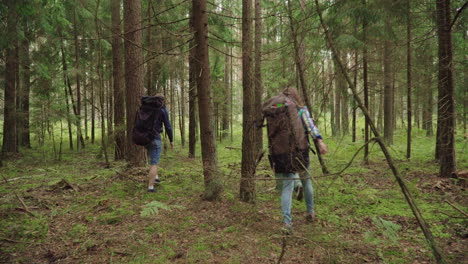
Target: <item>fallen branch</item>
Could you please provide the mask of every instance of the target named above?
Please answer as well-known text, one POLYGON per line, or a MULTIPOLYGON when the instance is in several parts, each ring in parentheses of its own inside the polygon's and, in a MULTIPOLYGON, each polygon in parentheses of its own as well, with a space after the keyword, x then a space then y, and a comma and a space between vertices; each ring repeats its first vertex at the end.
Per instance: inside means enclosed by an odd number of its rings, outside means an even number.
POLYGON ((277 264, 280 264, 283 257, 286 251, 286 246, 287 246, 286 242, 286 238, 284 235, 282 238, 282 248, 281 253, 278 260, 277 264))
POLYGON ((441 211, 437 211, 437 212, 447 216, 451 218, 462 219, 468 219, 468 217, 466 217, 454 216, 441 211))
POLYGON ((236 150, 240 150, 242 149, 238 147, 234 147, 226 146, 225 149, 236 150))
POLYGON ((447 200, 444 200, 444 202, 445 202, 451 206, 466 217, 467 218, 468 218, 468 214, 463 211, 454 205, 454 204, 447 200))
MULTIPOLYGON (((36 217, 35 214, 30 211, 22 198, 13 190, 12 192, 14 193, 16 197, 20 202, 22 205, 24 210, 29 214, 34 217, 36 217)), ((2 175, 3 180, 4 178, 5 183, 8 183, 8 180, 6 179, 4 175, 2 175)))
POLYGON ((18 177, 9 179, 5 179, 3 183, 7 183, 9 182, 18 180, 23 179, 29 179, 33 177, 27 176, 24 177, 18 177))

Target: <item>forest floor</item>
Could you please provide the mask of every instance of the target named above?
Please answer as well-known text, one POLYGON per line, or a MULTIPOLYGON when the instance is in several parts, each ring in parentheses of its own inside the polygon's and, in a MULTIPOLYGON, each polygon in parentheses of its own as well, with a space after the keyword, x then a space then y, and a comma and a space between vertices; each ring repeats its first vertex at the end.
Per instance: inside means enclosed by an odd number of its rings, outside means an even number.
MULTIPOLYGON (((159 175, 163 181, 157 193, 146 193, 146 168, 126 168, 124 163, 112 162, 110 170, 93 151, 63 155, 61 162, 45 159, 42 153, 31 151, 0 168, 0 174, 4 175, 0 187, 0 263, 277 263, 281 256, 283 263, 435 263, 431 251, 396 182, 382 159, 373 160, 370 165, 356 164, 340 176, 324 177, 318 171, 314 172, 314 183, 317 221, 309 223, 304 220, 305 202, 293 201, 294 233, 286 236, 281 231, 281 217, 279 196, 275 188, 275 181, 257 181, 257 201, 254 205, 240 202, 238 198, 240 173, 240 150, 222 148, 219 153, 221 175, 225 188, 222 200, 214 202, 202 201, 201 196, 204 188, 201 159, 187 159, 185 150, 167 150, 162 157, 159 175)), ((430 162, 415 162, 409 167, 399 160, 399 169, 403 170, 405 180, 430 227, 446 261, 450 263, 468 263, 468 220, 457 208, 466 212, 468 200, 465 189, 452 179, 443 179, 436 176, 437 166, 430 162)), ((258 176, 264 178, 272 176, 266 160, 259 165, 258 176)))

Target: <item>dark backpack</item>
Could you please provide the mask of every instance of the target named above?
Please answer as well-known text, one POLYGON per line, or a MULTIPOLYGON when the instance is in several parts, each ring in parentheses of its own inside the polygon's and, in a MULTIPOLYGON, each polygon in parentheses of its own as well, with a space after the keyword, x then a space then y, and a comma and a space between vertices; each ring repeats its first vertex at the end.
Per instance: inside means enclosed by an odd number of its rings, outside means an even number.
POLYGON ((162 112, 161 110, 164 104, 164 98, 159 96, 143 96, 141 99, 141 105, 135 116, 134 125, 132 132, 132 138, 133 142, 137 145, 144 146, 148 145, 151 141, 155 139, 158 133, 155 128, 155 123, 160 120, 162 112))
POLYGON ((289 98, 285 94, 281 94, 268 99, 263 105, 263 114, 267 121, 267 126, 269 146, 269 157, 270 163, 275 172, 284 173, 303 172, 309 164, 309 147, 307 137, 302 122, 298 113, 298 106, 289 98))

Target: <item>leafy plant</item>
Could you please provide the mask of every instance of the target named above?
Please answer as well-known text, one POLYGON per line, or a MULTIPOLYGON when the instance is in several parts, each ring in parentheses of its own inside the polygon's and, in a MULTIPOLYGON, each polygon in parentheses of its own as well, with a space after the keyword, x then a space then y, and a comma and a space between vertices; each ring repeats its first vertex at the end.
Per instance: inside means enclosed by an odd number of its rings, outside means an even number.
POLYGON ((185 207, 178 205, 168 205, 158 201, 153 201, 149 203, 144 205, 144 207, 140 214, 140 216, 144 217, 148 217, 154 215, 158 213, 160 208, 161 209, 167 210, 169 211, 175 208, 179 209, 183 209, 185 207))
POLYGON ((390 221, 385 220, 379 217, 372 217, 373 222, 379 227, 383 235, 389 239, 396 244, 398 239, 398 232, 401 228, 401 226, 390 221))

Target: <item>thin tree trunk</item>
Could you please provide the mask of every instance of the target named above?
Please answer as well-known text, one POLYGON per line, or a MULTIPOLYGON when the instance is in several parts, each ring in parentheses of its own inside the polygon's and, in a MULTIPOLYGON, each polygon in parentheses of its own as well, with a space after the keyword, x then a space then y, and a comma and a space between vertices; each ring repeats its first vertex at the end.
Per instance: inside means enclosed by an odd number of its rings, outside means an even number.
POLYGON ((73 150, 73 136, 72 127, 71 114, 68 91, 67 86, 68 88, 68 83, 69 79, 67 76, 67 68, 66 59, 63 46, 63 42, 61 42, 62 63, 63 71, 64 88, 66 105, 67 115, 68 134, 69 136, 69 144, 70 150, 73 150))
POLYGON ((219 177, 219 171, 218 169, 215 137, 213 129, 213 105, 210 86, 210 69, 207 38, 208 40, 208 25, 206 0, 193 0, 193 22, 195 34, 196 50, 196 55, 195 60, 198 64, 197 68, 199 71, 197 82, 199 113, 202 154, 205 190, 203 197, 206 200, 218 200, 223 190, 222 184, 219 177))
MULTIPOLYGON (((392 63, 392 51, 391 53, 392 45, 389 39, 384 41, 383 56, 383 68, 384 76, 383 80, 384 84, 384 93, 383 110, 385 114, 383 115, 384 119, 384 139, 388 145, 393 145, 393 130, 394 109, 393 94, 394 92, 392 84, 392 76, 393 72, 392 63)), ((390 26, 388 22, 387 21, 386 26, 388 29, 390 26)))
POLYGON ((254 124, 255 120, 255 95, 253 87, 252 72, 252 38, 251 34, 252 22, 252 13, 251 15, 252 4, 252 0, 242 0, 242 71, 243 99, 242 150, 241 175, 240 190, 240 199, 245 202, 254 203, 255 201, 255 175, 256 153, 255 130, 257 129, 254 124))
POLYGON ((142 148, 139 147, 132 142, 132 129, 133 127, 135 114, 139 106, 139 101, 143 93, 143 68, 142 70, 143 61, 141 47, 142 40, 141 25, 141 0, 124 0, 124 25, 125 39, 124 43, 125 57, 125 74, 126 96, 127 142, 126 155, 126 159, 132 166, 140 166, 144 164, 145 158, 145 153, 142 148))
POLYGON ((5 50, 5 82, 4 105, 3 141, 2 148, 2 152, 13 153, 19 152, 18 151, 16 136, 17 121, 16 114, 16 77, 15 72, 17 62, 16 59, 15 51, 17 44, 17 20, 16 9, 14 0, 7 0, 6 4, 8 8, 7 17, 7 28, 6 33, 8 38, 13 45, 9 45, 5 50))
POLYGON ((225 57, 224 78, 224 87, 222 109, 222 134, 221 138, 226 139, 228 135, 229 131, 229 108, 231 103, 230 100, 230 82, 233 81, 229 79, 229 56, 227 55, 228 51, 228 49, 227 49, 225 57))
MULTIPOLYGON (((352 104, 352 142, 356 142, 356 120, 357 108, 356 103, 353 99, 352 104)), ((358 65, 358 51, 357 49, 355 50, 354 63, 353 82, 354 86, 357 87, 358 65)))
POLYGON ((121 106, 125 105, 124 96, 124 92, 122 82, 123 73, 122 64, 122 43, 120 35, 121 35, 120 12, 121 0, 112 0, 111 5, 112 31, 113 31, 112 38, 113 78, 114 113, 115 139, 115 160, 121 160, 125 158, 125 150, 126 144, 125 139, 125 108, 121 106))
MULTIPOLYGON (((149 52, 147 52, 146 67, 146 81, 147 94, 150 95, 154 95, 153 80, 153 59, 150 58, 154 55, 149 52)), ((152 46, 153 40, 152 31, 153 27, 151 26, 150 25, 152 21, 151 19, 152 1, 148 1, 147 14, 147 21, 148 27, 146 31, 147 43, 147 45, 151 50, 153 45, 152 46)))
MULTIPOLYGON (((262 46, 261 39, 262 41, 262 20, 261 15, 262 11, 261 0, 255 0, 255 37, 254 44, 255 48, 254 67, 254 77, 253 81, 254 87, 254 96, 255 100, 254 104, 255 110, 255 120, 262 120, 262 99, 263 91, 261 70, 262 46)), ((254 141, 256 145, 255 148, 257 157, 262 152, 263 146, 263 133, 262 129, 256 129, 254 134, 255 139, 254 141)))
MULTIPOLYGON (((362 59, 363 65, 363 79, 364 101, 364 105, 365 109, 369 110, 369 96, 368 73, 368 69, 367 54, 368 56, 367 47, 367 27, 368 23, 366 17, 364 17, 362 27, 363 42, 364 44, 362 59)), ((366 115, 365 119, 364 130, 364 136, 365 142, 369 142, 369 123, 370 121, 366 115)), ((370 145, 366 144, 364 150, 364 155, 363 160, 365 164, 369 164, 369 146, 370 145)), ((362 0, 363 8, 366 8, 367 4, 366 5, 366 0, 362 0)))
MULTIPOLYGON (((100 42, 98 42, 98 57, 96 66, 99 85, 99 92, 101 115, 101 145, 102 149, 105 159, 106 167, 109 167, 109 160, 107 150, 106 124, 105 119, 106 115, 105 104, 106 100, 105 99, 105 88, 103 76, 104 69, 102 57, 102 47, 100 42)), ((95 24, 97 37, 99 40, 101 35, 100 30, 98 19, 98 13, 100 4, 100 0, 97 0, 96 6, 95 19, 95 24)))
MULTIPOLYGON (((341 134, 341 92, 343 88, 341 87, 344 83, 342 79, 343 77, 338 66, 337 66, 335 61, 335 68, 334 66, 336 82, 335 80, 334 99, 334 107, 333 105, 334 113, 334 120, 332 128, 332 135, 338 138, 341 134)), ((332 56, 340 56, 339 54, 335 54, 332 56)))
POLYGON ((22 42, 21 50, 22 56, 22 86, 21 88, 22 92, 22 96, 20 97, 21 105, 22 133, 21 131, 20 138, 21 146, 28 148, 31 148, 30 135, 30 99, 30 94, 31 80, 30 82, 31 73, 30 68, 31 64, 31 60, 29 52, 29 47, 30 43, 29 38, 30 36, 29 29, 25 29, 27 32, 27 36, 22 42))
POLYGON ((91 103, 91 144, 94 144, 95 142, 95 123, 96 117, 95 96, 94 85, 94 81, 91 77, 90 81, 91 99, 90 105, 91 103))
POLYGON ((233 108, 233 97, 234 89, 233 91, 234 85, 233 72, 233 49, 231 46, 230 53, 231 56, 230 61, 230 141, 233 142, 233 123, 234 119, 233 108))
MULTIPOLYGON (((348 110, 349 106, 348 105, 349 101, 348 94, 348 89, 346 85, 346 81, 343 76, 339 79, 342 83, 341 85, 340 83, 341 103, 341 123, 340 127, 341 129, 340 131, 342 136, 350 134, 349 133, 349 114, 348 110)), ((342 56, 342 60, 346 63, 347 57, 347 53, 343 52, 342 56)))
MULTIPOLYGON (((189 155, 188 153, 189 158, 194 158, 196 149, 196 116, 197 84, 198 72, 196 63, 195 59, 196 53, 195 41, 193 39, 190 43, 190 48, 188 61, 189 65, 189 85, 188 89, 189 97, 189 155)), ((190 20, 190 26, 192 30, 194 30, 193 21, 193 14, 190 20)))
POLYGON ((180 87, 181 87, 179 103, 180 115, 179 113, 180 118, 179 119, 180 126, 181 144, 183 148, 185 145, 185 118, 186 114, 185 101, 185 71, 185 67, 183 67, 182 74, 179 74, 179 79, 181 83, 180 87))
POLYGON ((411 81, 412 76, 411 75, 411 22, 411 15, 410 8, 411 10, 410 0, 406 0, 407 8, 407 109, 407 149, 406 158, 409 159, 411 158, 411 149, 412 127, 412 107, 411 94, 412 92, 411 81))
POLYGON ((455 140, 454 136, 455 128, 454 88, 453 77, 453 60, 451 26, 450 9, 451 5, 449 0, 437 0, 436 4, 437 12, 438 46, 438 57, 439 61, 438 66, 438 109, 437 132, 437 142, 438 158, 440 162, 440 177, 450 177, 456 170, 455 147, 455 140))
MULTIPOLYGON (((81 97, 80 76, 79 72, 80 66, 79 60, 78 27, 76 20, 77 11, 75 8, 74 13, 74 31, 75 53, 75 69, 76 75, 75 73, 76 83, 76 91, 77 95, 76 106, 74 102, 74 112, 76 117, 77 133, 77 151, 81 148, 85 148, 85 145, 81 129, 81 97)), ((71 97, 73 102, 73 94, 70 92, 71 97)))

